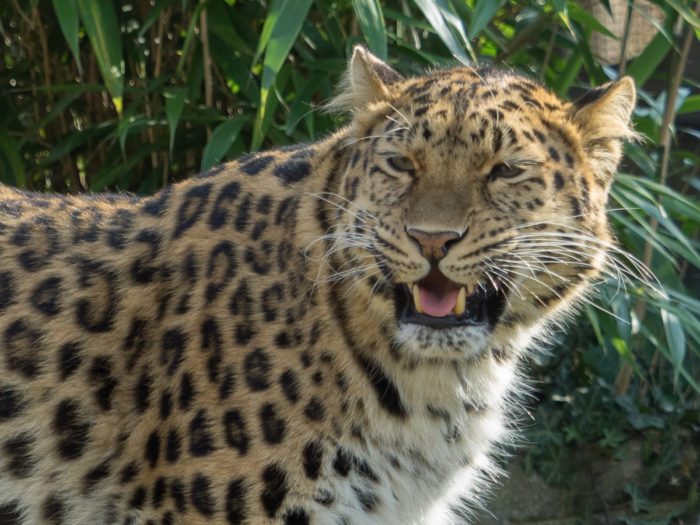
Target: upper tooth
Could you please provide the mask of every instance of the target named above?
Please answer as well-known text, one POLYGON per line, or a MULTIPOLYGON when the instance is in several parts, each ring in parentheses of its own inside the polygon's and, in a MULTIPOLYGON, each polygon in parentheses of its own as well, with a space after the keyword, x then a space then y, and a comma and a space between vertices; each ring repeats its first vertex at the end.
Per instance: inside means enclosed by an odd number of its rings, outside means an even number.
POLYGON ((414 301, 414 305, 417 312, 421 314, 425 313, 424 312, 421 305, 420 300, 420 296, 419 289, 418 285, 414 283, 412 286, 412 293, 414 301))
POLYGON ((459 291, 456 304, 454 310, 455 315, 460 315, 465 312, 465 308, 466 292, 465 287, 461 287, 459 291))

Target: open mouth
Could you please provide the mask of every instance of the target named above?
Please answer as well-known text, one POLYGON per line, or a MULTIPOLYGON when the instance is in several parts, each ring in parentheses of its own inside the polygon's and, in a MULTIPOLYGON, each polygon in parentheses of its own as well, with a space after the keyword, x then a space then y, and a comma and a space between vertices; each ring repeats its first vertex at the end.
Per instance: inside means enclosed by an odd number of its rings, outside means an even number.
POLYGON ((479 283, 471 289, 448 279, 438 268, 433 268, 427 276, 418 282, 397 285, 395 291, 398 321, 402 323, 416 323, 439 329, 469 325, 474 326, 487 324, 493 327, 505 308, 505 295, 497 282, 479 283))

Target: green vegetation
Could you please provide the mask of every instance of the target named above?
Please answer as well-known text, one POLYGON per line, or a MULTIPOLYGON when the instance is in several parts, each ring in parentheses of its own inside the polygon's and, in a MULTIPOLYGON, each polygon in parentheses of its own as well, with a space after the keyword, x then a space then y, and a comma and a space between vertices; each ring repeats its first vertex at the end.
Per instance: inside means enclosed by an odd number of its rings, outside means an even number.
MULTIPOLYGON (((613 191, 609 207, 621 246, 634 257, 618 256, 626 271, 602 283, 600 294, 559 339, 549 355, 535 357, 530 365, 540 384, 533 425, 525 425, 529 445, 524 464, 559 486, 571 482, 575 458, 609 457, 613 467, 624 444, 640 443, 645 475, 628 480, 626 505, 641 515, 628 523, 644 523, 644 512, 668 496, 682 501, 653 523, 679 523, 698 512, 700 433, 700 199, 700 133, 677 123, 700 108, 699 86, 683 75, 689 46, 700 34, 697 0, 658 2, 665 20, 655 22, 657 34, 629 63, 603 67, 591 39, 611 32, 573 0, 138 0, 6 0, 0 3, 3 62, 0 71, 0 181, 34 190, 74 192, 112 190, 148 193, 249 150, 319 139, 343 123, 341 119, 314 110, 329 98, 354 44, 363 43, 406 75, 458 61, 488 63, 525 72, 567 98, 618 76, 622 67, 635 79, 641 96, 635 127, 648 138, 626 148, 627 158, 613 191), (643 278, 635 259, 648 266, 659 281, 643 278)), ((653 21, 653 17, 631 0, 630 9, 653 21)), ((621 41, 625 49, 633 31, 623 31, 621 41)), ((613 0, 599 0, 605 10, 613 0)), ((580 509, 583 524, 588 509, 580 509)))

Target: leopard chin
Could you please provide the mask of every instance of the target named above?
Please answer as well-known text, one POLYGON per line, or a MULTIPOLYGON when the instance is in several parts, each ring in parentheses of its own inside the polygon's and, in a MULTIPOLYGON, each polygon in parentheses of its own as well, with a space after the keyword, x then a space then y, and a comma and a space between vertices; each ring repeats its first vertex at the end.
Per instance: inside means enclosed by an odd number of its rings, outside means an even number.
POLYGON ((395 336, 395 342, 405 351, 407 355, 418 361, 429 359, 456 359, 460 360, 473 358, 479 355, 487 348, 487 344, 491 331, 487 324, 473 325, 457 325, 449 327, 434 328, 428 325, 411 322, 401 322, 395 336))

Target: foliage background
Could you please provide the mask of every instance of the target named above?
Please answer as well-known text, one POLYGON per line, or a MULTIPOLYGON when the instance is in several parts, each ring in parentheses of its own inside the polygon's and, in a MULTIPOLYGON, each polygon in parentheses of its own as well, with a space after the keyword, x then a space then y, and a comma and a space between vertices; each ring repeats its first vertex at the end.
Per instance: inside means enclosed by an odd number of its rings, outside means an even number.
MULTIPOLYGON (((529 420, 523 423, 529 447, 515 459, 550 483, 574 489, 582 466, 603 457, 613 469, 624 461, 620 451, 635 442, 644 473, 626 481, 621 498, 601 502, 606 523, 689 523, 697 517, 700 439, 700 260, 698 234, 700 230, 698 113, 700 102, 697 80, 687 77, 688 48, 700 39, 699 3, 692 0, 657 1, 666 19, 656 23, 658 33, 635 59, 603 67, 589 41, 594 34, 612 34, 576 2, 569 0, 344 0, 6 0, 0 3, 0 32, 4 41, 0 69, 0 181, 33 190, 71 192, 117 190, 146 194, 241 153, 263 147, 316 140, 342 125, 342 119, 313 110, 329 98, 354 44, 363 43, 406 75, 458 61, 490 63, 519 70, 546 84, 563 97, 571 97, 626 72, 634 77, 641 96, 635 124, 648 138, 643 143, 626 145, 627 158, 609 204, 621 245, 654 272, 659 282, 641 280, 631 260, 622 258, 631 270, 622 283, 612 278, 602 284, 600 298, 560 337, 550 354, 535 357, 529 364, 540 385, 529 420), (653 510, 665 500, 675 502, 660 514, 653 510)), ((596 505, 573 503, 574 522, 592 523, 596 505)), ((650 16, 632 0, 628 8, 650 16)), ((599 0, 606 10, 610 0, 599 0)))

